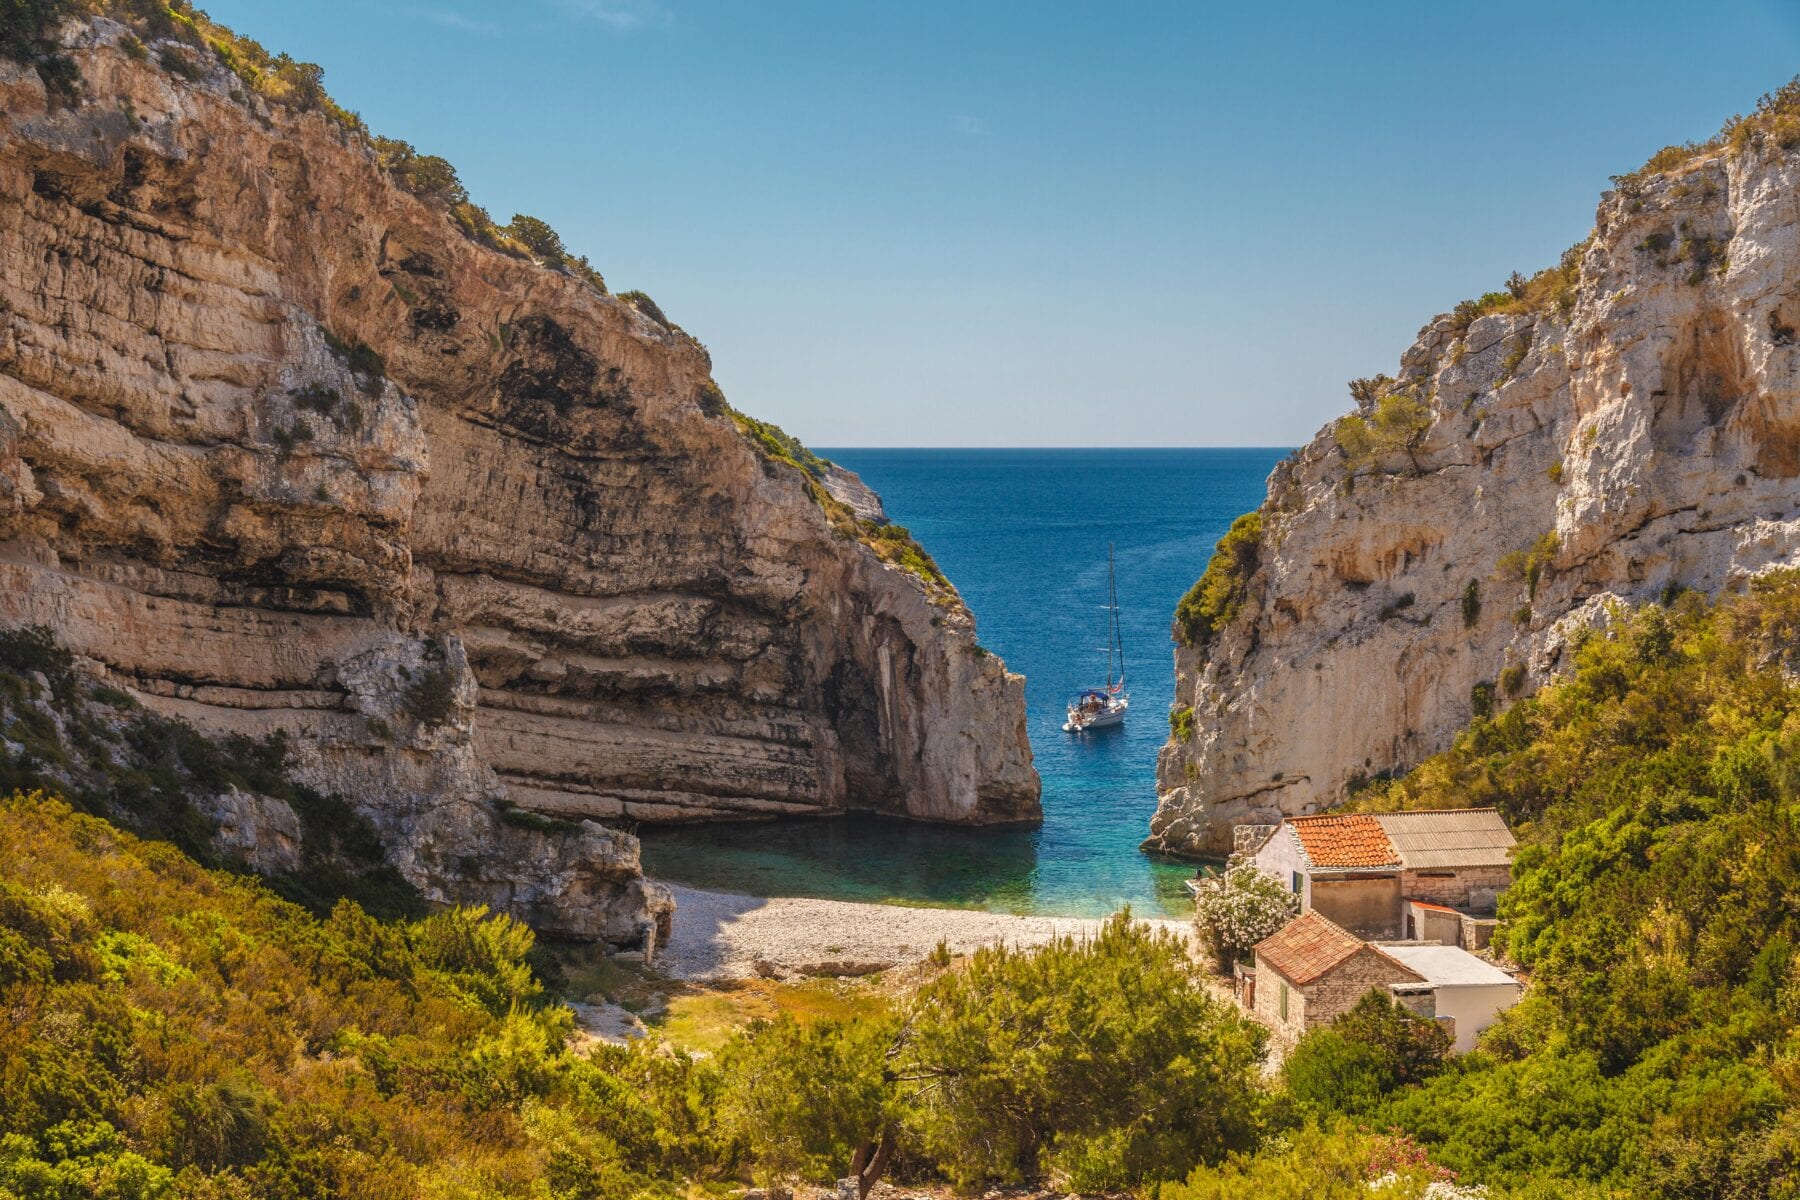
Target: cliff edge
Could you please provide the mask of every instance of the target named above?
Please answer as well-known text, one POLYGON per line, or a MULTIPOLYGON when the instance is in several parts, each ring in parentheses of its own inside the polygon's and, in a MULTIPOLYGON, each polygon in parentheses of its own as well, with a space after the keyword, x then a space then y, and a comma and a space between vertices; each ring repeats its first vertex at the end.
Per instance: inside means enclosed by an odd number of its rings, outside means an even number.
POLYGON ((491 902, 554 932, 624 941, 668 899, 638 873, 635 838, 588 822, 670 821, 867 810, 966 824, 1036 820, 1039 787, 1025 734, 1022 680, 977 646, 972 618, 948 582, 852 479, 828 473, 839 500, 759 424, 732 411, 711 380, 708 354, 646 299, 613 297, 590 269, 472 234, 464 211, 407 185, 352 116, 307 92, 304 72, 245 61, 246 48, 184 18, 161 32, 100 19, 67 22, 37 65, 0 61, 0 623, 40 625, 114 684, 210 733, 289 733, 300 779, 348 798, 374 821, 396 866, 431 899, 491 902))
POLYGON ((1574 631, 1607 620, 1613 605, 1649 602, 1684 588, 1716 593, 1768 568, 1800 561, 1800 237, 1800 95, 1790 86, 1708 145, 1671 147, 1602 196, 1592 236, 1555 267, 1433 319, 1401 358, 1396 375, 1352 383, 1358 407, 1274 470, 1262 508, 1240 520, 1177 617, 1175 731, 1159 756, 1159 804, 1145 848, 1188 855, 1229 852, 1232 826, 1310 812, 1343 800, 1364 778, 1403 769, 1446 747, 1459 729, 1533 689, 1559 669, 1574 631))

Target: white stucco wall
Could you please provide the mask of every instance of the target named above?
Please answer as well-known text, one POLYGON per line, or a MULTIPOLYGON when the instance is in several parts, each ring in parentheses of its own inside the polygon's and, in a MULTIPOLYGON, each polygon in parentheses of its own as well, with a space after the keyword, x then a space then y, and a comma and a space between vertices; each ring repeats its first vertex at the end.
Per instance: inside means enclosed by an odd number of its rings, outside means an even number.
POLYGON ((1478 1034, 1493 1024, 1501 1012, 1517 1003, 1522 991, 1521 986, 1515 982, 1507 984, 1479 985, 1439 985, 1436 989, 1436 1011, 1439 1016, 1455 1017, 1455 1040, 1453 1048, 1457 1054, 1473 1049, 1478 1034))
MULTIPOLYGON (((1305 878, 1306 866, 1296 837, 1289 826, 1282 825, 1258 851, 1254 857, 1255 864, 1261 870, 1277 879, 1284 889, 1291 889, 1293 873, 1300 872, 1305 878)), ((1303 882, 1302 900, 1303 908, 1311 907, 1309 885, 1303 882)))

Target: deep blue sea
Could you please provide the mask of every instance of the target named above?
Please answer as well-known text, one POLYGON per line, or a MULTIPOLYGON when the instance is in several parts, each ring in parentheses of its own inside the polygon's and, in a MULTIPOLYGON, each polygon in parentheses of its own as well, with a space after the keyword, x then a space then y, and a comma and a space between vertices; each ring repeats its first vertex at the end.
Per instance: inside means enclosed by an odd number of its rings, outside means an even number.
POLYGON ((1233 518, 1262 502, 1266 477, 1285 449, 1077 450, 830 449, 818 452, 862 475, 881 495, 891 519, 910 528, 952 579, 976 615, 980 642, 1027 677, 1028 728, 1043 786, 1044 823, 1035 830, 965 830, 859 817, 645 831, 644 860, 650 875, 677 882, 762 895, 792 895, 952 906, 1059 915, 1101 915, 1129 902, 1138 912, 1191 912, 1181 881, 1193 867, 1153 860, 1137 851, 1155 807, 1155 758, 1168 733, 1167 714, 1174 693, 1170 617, 1233 518), (1124 727, 1077 737, 1061 731, 1068 696, 1105 679, 1107 543, 1114 543, 1131 708, 1124 727))

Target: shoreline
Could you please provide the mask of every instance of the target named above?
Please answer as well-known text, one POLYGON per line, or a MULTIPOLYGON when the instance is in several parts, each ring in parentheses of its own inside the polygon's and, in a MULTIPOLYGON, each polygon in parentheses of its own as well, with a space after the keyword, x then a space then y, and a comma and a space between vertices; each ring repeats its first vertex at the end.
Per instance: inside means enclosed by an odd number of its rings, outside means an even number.
MULTIPOLYGON (((957 956, 997 943, 1034 947, 1065 935, 1083 936, 1095 933, 1106 918, 1029 916, 976 910, 792 897, 763 897, 668 883, 677 900, 672 935, 655 955, 655 968, 683 981, 795 975, 842 976, 866 975, 925 959, 941 941, 957 956)), ((1192 926, 1188 920, 1144 916, 1133 919, 1187 937, 1192 926)))

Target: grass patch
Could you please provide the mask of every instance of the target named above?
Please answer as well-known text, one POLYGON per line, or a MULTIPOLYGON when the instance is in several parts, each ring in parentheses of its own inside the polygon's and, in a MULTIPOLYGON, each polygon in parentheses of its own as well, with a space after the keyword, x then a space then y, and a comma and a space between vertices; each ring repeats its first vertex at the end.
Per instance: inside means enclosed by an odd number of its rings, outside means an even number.
POLYGON ((794 983, 755 979, 687 990, 670 998, 666 1011, 646 1022, 677 1046, 690 1051, 716 1053, 738 1032, 757 1022, 789 1015, 805 1028, 823 1021, 842 1021, 883 1016, 892 1009, 889 1000, 868 983, 831 980, 810 980, 794 983))

